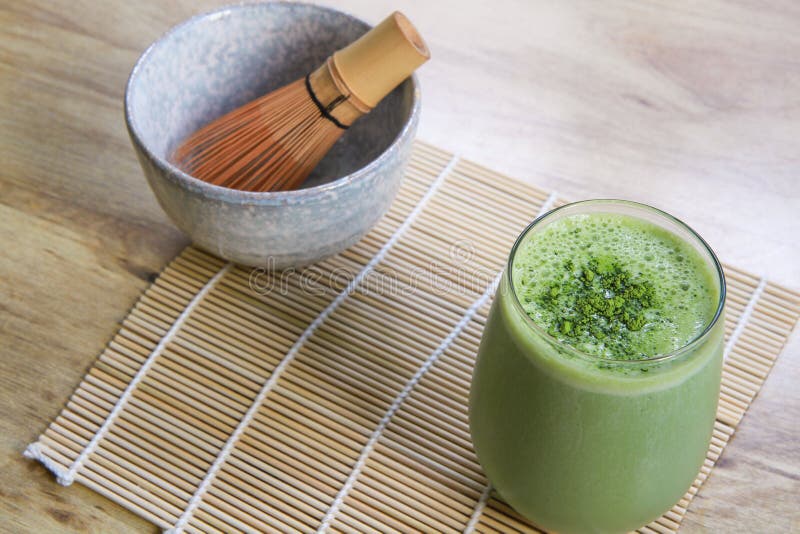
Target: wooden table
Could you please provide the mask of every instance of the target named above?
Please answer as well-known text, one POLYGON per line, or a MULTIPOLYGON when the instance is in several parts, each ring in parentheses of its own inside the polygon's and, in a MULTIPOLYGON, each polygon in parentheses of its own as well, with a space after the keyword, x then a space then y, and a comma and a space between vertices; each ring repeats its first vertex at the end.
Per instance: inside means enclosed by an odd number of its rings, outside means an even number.
MULTIPOLYGON (((477 2, 344 0, 336 5, 374 22, 396 7, 404 10, 427 37, 435 59, 420 72, 425 102, 419 137, 499 170, 560 192, 566 198, 625 197, 657 205, 687 221, 707 238, 723 260, 794 288, 800 288, 800 59, 800 4, 794 0, 740 1, 623 0, 554 2, 523 0, 477 2)), ((20 453, 53 418, 140 293, 162 266, 188 242, 163 215, 144 181, 125 132, 121 105, 126 78, 139 53, 169 26, 217 2, 83 2, 19 0, 0 7, 0 162, 0 223, 3 227, 0 262, 0 412, 0 529, 15 532, 152 532, 156 528, 80 485, 62 489, 40 465, 23 459, 20 453)), ((686 532, 770 531, 800 530, 800 342, 795 335, 683 523, 686 532)))

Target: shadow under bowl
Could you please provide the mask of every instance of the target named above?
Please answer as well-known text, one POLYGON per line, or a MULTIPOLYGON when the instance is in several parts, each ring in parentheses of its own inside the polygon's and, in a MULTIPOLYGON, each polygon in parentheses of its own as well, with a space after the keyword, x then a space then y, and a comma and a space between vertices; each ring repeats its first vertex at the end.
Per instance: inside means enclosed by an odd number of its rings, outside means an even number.
POLYGON ((355 123, 324 158, 300 190, 281 192, 248 192, 215 186, 190 176, 168 162, 169 155, 184 138, 214 118, 302 77, 320 65, 330 54, 352 42, 371 27, 363 21, 332 9, 299 3, 271 2, 230 6, 194 17, 168 31, 142 54, 131 73, 125 94, 125 116, 129 134, 149 185, 168 217, 199 246, 232 262, 278 269, 309 264, 341 251, 358 241, 388 209, 400 185, 419 119, 420 101, 417 79, 413 75, 389 94, 372 112, 355 123))

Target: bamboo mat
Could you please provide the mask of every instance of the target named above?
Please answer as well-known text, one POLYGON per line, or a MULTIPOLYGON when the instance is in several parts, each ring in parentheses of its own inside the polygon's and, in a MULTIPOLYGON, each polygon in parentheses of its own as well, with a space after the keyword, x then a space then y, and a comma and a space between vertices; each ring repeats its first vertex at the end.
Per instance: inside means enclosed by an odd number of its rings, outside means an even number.
MULTIPOLYGON (((78 481, 170 532, 280 531, 285 532, 535 532, 491 490, 472 450, 467 419, 467 400, 474 358, 499 271, 516 236, 532 218, 563 202, 555 196, 418 142, 401 190, 390 211, 358 245, 305 271, 273 274, 229 264, 191 246, 181 253, 142 296, 59 415, 25 454, 44 463, 63 485, 78 481)), ((727 265, 728 287, 725 362, 719 411, 707 459, 694 485, 672 510, 641 532, 676 532, 687 507, 710 472, 762 384, 800 315, 800 295, 727 265)))

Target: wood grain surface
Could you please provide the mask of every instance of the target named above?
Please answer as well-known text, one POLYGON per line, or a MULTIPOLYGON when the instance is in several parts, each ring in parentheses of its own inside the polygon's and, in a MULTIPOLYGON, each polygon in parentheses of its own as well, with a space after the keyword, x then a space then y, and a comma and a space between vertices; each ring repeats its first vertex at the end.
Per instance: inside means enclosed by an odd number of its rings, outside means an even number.
MULTIPOLYGON (((434 59, 420 71, 424 110, 418 136, 464 157, 560 193, 564 198, 623 197, 650 203, 679 216, 705 236, 723 260, 795 289, 800 288, 800 34, 800 4, 792 0, 633 1, 627 0, 546 2, 529 0, 463 1, 344 0, 330 4, 375 23, 393 9, 403 9, 428 40, 434 59)), ((75 2, 5 1, 0 7, 0 248, 0 530, 11 532, 155 532, 156 528, 80 485, 60 488, 42 466, 22 458, 22 451, 53 418, 151 277, 188 242, 160 211, 141 174, 125 130, 121 106, 126 78, 140 52, 171 25, 221 2, 75 2)), ((800 343, 796 332, 715 470, 690 508, 682 529, 687 532, 800 532, 800 388, 800 343)))

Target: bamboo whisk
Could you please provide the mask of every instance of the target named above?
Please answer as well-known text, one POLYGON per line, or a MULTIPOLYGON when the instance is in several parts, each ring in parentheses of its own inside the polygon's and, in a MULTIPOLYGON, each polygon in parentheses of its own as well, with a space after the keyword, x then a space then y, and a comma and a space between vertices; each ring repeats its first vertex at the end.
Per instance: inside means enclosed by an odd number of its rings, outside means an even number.
POLYGON ((395 12, 353 43, 329 57, 324 64, 307 76, 259 98, 215 120, 188 137, 172 154, 174 163, 193 176, 216 185, 248 191, 276 191, 294 189, 302 183, 337 140, 354 121, 371 110, 393 89, 430 57, 426 44, 407 18, 399 12, 395 12))

